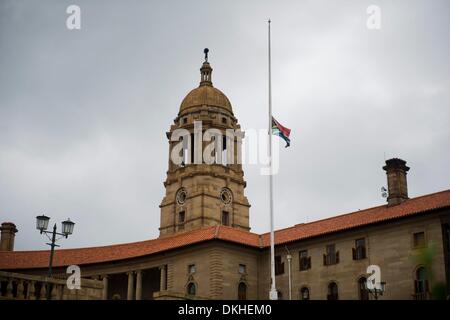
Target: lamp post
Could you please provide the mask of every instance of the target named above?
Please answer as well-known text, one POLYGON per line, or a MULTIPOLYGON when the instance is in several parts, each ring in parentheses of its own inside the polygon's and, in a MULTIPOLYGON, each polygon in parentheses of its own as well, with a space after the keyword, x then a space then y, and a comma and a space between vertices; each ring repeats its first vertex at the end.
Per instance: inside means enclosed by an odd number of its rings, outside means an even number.
POLYGON ((365 282, 365 287, 368 292, 373 296, 375 300, 378 300, 379 296, 382 296, 385 291, 386 282, 382 281, 383 282, 379 282, 378 285, 376 285, 369 289, 367 285, 367 282, 365 282))
MULTIPOLYGON (((48 278, 51 278, 53 272, 52 267, 53 263, 54 251, 55 247, 60 247, 55 243, 62 238, 56 238, 57 235, 63 237, 68 238, 68 236, 72 234, 75 223, 68 219, 62 222, 62 233, 57 232, 57 226, 55 222, 54 226, 52 231, 45 231, 47 230, 50 218, 44 215, 36 216, 36 226, 37 230, 39 230, 41 234, 45 234, 51 242, 46 244, 51 247, 49 262, 48 275, 47 273, 48 278)), ((51 284, 47 283, 47 299, 50 300, 51 294, 50 285, 51 284)))
POLYGON ((289 295, 289 300, 292 300, 292 291, 291 274, 291 267, 292 255, 291 255, 289 250, 286 245, 287 256, 286 256, 288 263, 288 277, 289 295))

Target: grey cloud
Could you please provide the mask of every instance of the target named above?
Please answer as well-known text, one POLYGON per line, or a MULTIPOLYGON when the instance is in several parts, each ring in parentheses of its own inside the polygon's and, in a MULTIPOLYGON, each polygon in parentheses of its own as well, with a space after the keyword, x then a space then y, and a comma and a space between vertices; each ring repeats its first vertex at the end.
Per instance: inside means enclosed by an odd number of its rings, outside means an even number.
MULTIPOLYGON (((68 31, 65 27, 65 8, 74 1, 9 1, 0 2, 0 221, 14 221, 20 230, 16 242, 17 249, 40 249, 46 246, 34 226, 34 217, 43 211, 58 223, 69 216, 77 223, 74 235, 64 242, 64 247, 90 246, 141 240, 158 236, 159 204, 164 193, 163 182, 168 161, 168 147, 165 135, 185 94, 198 84, 203 47, 209 47, 214 84, 230 98, 236 115, 244 128, 265 128, 267 121, 267 17, 272 18, 274 113, 280 122, 292 129, 292 148, 280 150, 281 170, 275 178, 275 221, 278 228, 382 204, 379 188, 386 183, 382 168, 384 157, 398 156, 407 160, 412 169, 408 176, 411 197, 449 188, 450 80, 447 1, 376 1, 382 11, 382 30, 366 30, 366 8, 374 1, 164 1, 75 1, 82 8, 82 31, 68 31)), ((252 231, 268 232, 267 177, 260 176, 258 167, 246 165, 247 195, 252 206, 250 213, 252 231)))

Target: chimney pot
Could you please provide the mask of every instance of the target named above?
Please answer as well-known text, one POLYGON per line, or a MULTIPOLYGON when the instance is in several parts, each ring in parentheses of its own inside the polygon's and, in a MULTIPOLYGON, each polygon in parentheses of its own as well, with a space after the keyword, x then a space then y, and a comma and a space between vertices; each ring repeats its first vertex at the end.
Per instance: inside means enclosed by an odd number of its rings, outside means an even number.
POLYGON ((386 160, 386 164, 382 169, 386 171, 388 184, 388 196, 387 200, 389 206, 399 204, 408 199, 407 177, 406 176, 410 168, 406 165, 406 161, 398 158, 394 158, 386 160))
POLYGON ((18 231, 15 224, 10 222, 5 222, 1 224, 0 230, 1 234, 0 243, 0 251, 14 251, 14 243, 15 235, 18 231))

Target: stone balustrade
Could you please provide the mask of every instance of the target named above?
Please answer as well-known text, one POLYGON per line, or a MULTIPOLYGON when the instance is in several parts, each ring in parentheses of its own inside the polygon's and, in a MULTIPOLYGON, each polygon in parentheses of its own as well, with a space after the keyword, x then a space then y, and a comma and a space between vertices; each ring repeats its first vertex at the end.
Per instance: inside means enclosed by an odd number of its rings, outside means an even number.
POLYGON ((49 278, 45 276, 23 274, 0 271, 0 299, 35 300, 45 300, 47 296, 47 290, 51 290, 50 297, 53 300, 77 300, 98 299, 102 299, 103 287, 103 282, 101 281, 89 279, 81 279, 81 289, 75 289, 71 290, 67 288, 66 279, 53 277, 49 278))

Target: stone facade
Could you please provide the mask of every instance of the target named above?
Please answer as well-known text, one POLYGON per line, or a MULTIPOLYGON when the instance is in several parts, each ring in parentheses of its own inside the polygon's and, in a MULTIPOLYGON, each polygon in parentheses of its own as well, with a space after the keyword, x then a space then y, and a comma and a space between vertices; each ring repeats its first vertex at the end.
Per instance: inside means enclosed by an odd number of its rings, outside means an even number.
MULTIPOLYGON (((285 247, 276 248, 276 255, 280 255, 284 266, 284 273, 276 277, 277 288, 281 291, 283 298, 288 297, 287 249, 292 255, 291 267, 292 271, 292 299, 300 299, 300 292, 303 287, 308 287, 311 299, 327 299, 329 282, 336 282, 338 286, 339 299, 360 299, 358 280, 362 277, 367 277, 366 270, 368 266, 374 264, 380 267, 382 280, 386 282, 386 293, 379 299, 413 299, 415 293, 414 282, 416 278, 415 272, 421 265, 417 260, 417 256, 422 248, 413 246, 413 233, 424 232, 427 243, 436 245, 436 254, 433 264, 434 281, 446 283, 442 229, 442 222, 440 216, 436 215, 432 217, 421 217, 340 233, 294 243, 285 247), (339 263, 326 266, 322 261, 328 244, 334 244, 339 254, 339 263), (364 239, 366 246, 366 257, 359 260, 354 260, 352 255, 356 239, 364 239), (311 261, 311 268, 303 271, 299 270, 299 250, 307 250, 311 261)), ((259 269, 260 297, 268 297, 270 285, 269 264, 269 252, 265 251, 260 257, 259 269)), ((449 217, 450 209, 443 214, 449 217)))

